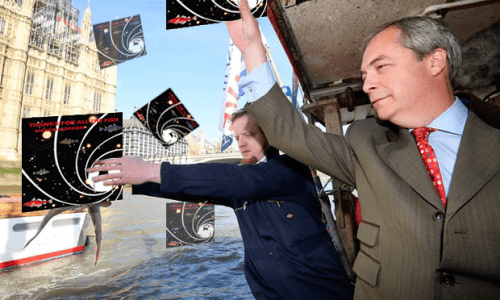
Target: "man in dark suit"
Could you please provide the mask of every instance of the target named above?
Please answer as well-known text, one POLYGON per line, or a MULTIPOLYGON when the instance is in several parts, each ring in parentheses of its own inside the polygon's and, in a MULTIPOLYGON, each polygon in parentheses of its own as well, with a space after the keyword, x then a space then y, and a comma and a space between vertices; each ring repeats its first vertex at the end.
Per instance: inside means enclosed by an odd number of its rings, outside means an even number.
POLYGON ((238 220, 245 248, 245 275, 253 295, 258 299, 352 299, 353 289, 321 219, 321 209, 309 168, 285 155, 279 155, 276 149, 267 147, 268 143, 264 134, 252 117, 243 111, 233 116, 234 133, 245 165, 215 164, 173 165, 165 162, 160 165, 151 164, 129 156, 95 163, 112 165, 93 168, 90 172, 120 169, 121 173, 98 176, 95 181, 114 179, 113 184, 134 184, 132 194, 140 194, 186 201, 198 202, 207 200, 211 203, 233 207, 238 220))
POLYGON ((353 266, 357 276, 354 299, 494 299, 500 295, 500 228, 498 221, 500 214, 500 111, 487 103, 454 96, 450 81, 461 63, 459 41, 449 29, 438 21, 423 17, 405 18, 381 26, 368 37, 364 49, 362 65, 363 89, 368 95, 378 118, 354 122, 344 136, 323 133, 320 129, 304 123, 274 81, 262 47, 257 23, 244 0, 240 4, 242 20, 227 23, 232 39, 242 52, 249 75, 240 81, 240 86, 256 100, 245 109, 256 119, 266 135, 270 144, 301 162, 335 177, 356 188, 360 198, 362 220, 357 235, 360 242, 360 251, 353 266), (428 137, 428 141, 418 138, 419 148, 413 135, 428 137))

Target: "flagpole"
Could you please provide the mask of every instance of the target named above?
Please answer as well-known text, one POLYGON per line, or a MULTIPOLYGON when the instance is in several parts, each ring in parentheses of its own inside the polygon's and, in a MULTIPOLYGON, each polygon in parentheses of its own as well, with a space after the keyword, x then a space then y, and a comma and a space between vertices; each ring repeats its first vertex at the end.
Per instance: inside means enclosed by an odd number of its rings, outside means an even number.
POLYGON ((278 84, 280 86, 282 86, 282 83, 280 78, 273 60, 272 59, 271 54, 269 50, 269 46, 267 44, 265 47, 265 50, 268 56, 269 56, 269 60, 274 73, 278 84))
POLYGON ((267 40, 261 30, 261 36, 263 43, 264 48, 268 57, 274 74, 278 84, 280 87, 282 86, 282 82, 277 71, 277 69, 274 63, 267 40))

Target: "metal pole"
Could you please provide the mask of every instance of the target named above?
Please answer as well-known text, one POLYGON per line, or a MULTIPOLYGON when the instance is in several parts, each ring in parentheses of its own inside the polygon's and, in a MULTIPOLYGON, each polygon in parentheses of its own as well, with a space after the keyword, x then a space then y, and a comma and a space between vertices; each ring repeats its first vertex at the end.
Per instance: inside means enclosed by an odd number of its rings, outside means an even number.
POLYGON ((354 283, 356 279, 356 276, 350 265, 342 240, 339 233, 337 229, 337 224, 331 212, 331 206, 330 201, 328 197, 325 192, 319 177, 316 172, 316 170, 312 170, 314 174, 313 179, 315 183, 322 209, 322 213, 323 212, 327 220, 331 235, 334 246, 341 260, 343 266, 351 282, 354 283))

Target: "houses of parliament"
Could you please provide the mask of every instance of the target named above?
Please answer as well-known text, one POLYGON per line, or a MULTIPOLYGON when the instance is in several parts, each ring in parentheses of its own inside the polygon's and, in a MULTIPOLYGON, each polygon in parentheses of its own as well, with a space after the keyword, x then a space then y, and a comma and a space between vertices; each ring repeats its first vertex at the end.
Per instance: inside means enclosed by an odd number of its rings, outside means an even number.
POLYGON ((0 161, 20 161, 22 153, 22 118, 64 115, 115 112, 117 66, 101 69, 98 62, 98 56, 91 25, 90 0, 84 12, 81 27, 78 27, 80 11, 72 5, 71 0, 0 0, 0 127, 1 137, 0 150, 0 161))

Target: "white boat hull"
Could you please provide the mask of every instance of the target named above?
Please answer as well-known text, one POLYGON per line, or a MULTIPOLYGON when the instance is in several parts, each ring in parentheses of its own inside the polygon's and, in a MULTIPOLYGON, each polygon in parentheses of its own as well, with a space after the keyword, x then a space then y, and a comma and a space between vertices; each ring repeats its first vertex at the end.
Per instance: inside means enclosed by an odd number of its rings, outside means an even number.
POLYGON ((25 244, 36 234, 37 229, 41 223, 43 216, 34 216, 0 219, 0 269, 54 258, 81 252, 84 250, 90 218, 86 212, 73 213, 61 214, 54 216, 36 238, 24 249, 25 244))

